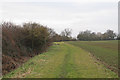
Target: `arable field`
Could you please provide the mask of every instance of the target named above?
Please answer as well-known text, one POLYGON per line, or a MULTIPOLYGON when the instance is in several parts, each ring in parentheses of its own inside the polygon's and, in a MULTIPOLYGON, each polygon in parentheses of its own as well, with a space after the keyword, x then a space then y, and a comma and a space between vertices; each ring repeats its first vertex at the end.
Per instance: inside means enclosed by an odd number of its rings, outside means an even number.
POLYGON ((96 59, 103 63, 109 68, 114 71, 117 72, 118 64, 118 40, 111 40, 107 41, 79 41, 73 42, 75 41, 66 42, 75 46, 77 46, 89 52, 94 56, 96 57, 96 59))
MULTIPOLYGON (((46 53, 40 54, 31 59, 27 62, 17 69, 13 71, 8 74, 5 75, 4 78, 116 78, 117 76, 117 74, 112 71, 109 69, 108 69, 102 64, 95 60, 97 59, 93 58, 89 52, 84 50, 85 49, 79 48, 81 47, 80 44, 82 42, 69 42, 70 44, 62 42, 57 42, 59 43, 54 43, 54 45, 50 47, 48 51, 46 53), (75 45, 70 45, 73 44, 75 45)), ((112 55, 116 57, 118 57, 114 55, 117 53, 113 52, 112 53, 108 53, 111 54, 108 56, 112 55), (113 53, 115 54, 112 54, 113 53)), ((111 41, 111 44, 114 44, 114 42, 112 43, 111 41)), ((111 49, 110 49, 111 51, 113 50, 111 49)), ((94 45, 96 45, 95 43, 94 45)), ((101 44, 100 46, 102 46, 101 44)), ((101 54, 103 54, 102 52, 101 54)), ((108 54, 107 52, 106 54, 108 54)), ((108 59, 109 61, 109 58, 108 59)))

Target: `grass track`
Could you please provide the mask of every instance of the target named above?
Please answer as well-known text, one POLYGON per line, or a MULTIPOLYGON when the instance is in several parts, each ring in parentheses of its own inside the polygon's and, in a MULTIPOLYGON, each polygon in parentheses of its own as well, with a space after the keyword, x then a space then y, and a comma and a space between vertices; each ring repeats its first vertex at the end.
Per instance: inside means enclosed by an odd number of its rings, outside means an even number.
POLYGON ((38 55, 31 59, 23 65, 17 69, 8 74, 3 77, 6 78, 18 78, 16 77, 22 78, 20 77, 29 78, 110 78, 117 77, 117 75, 113 72, 105 68, 102 64, 96 63, 95 59, 92 58, 89 53, 80 48, 76 46, 70 45, 72 44, 62 43, 61 41, 60 45, 55 45, 51 46, 51 47, 48 51, 48 52, 38 55))

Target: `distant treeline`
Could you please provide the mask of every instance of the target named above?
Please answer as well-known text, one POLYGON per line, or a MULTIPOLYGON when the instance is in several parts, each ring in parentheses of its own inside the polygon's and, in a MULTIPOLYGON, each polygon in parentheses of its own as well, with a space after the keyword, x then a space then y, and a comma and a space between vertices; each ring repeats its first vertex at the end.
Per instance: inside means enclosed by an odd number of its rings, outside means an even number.
POLYGON ((99 33, 92 32, 88 30, 84 31, 83 31, 78 34, 77 37, 78 40, 87 41, 101 40, 112 40, 119 39, 119 36, 116 35, 113 30, 108 30, 104 33, 98 32, 99 33))
POLYGON ((113 30, 108 30, 104 33, 98 32, 99 33, 92 32, 89 30, 79 32, 79 35, 78 33, 77 38, 72 38, 71 36, 72 30, 70 29, 64 29, 66 30, 62 31, 60 35, 58 34, 57 34, 53 37, 54 39, 54 41, 74 41, 78 40, 83 41, 91 41, 104 40, 116 40, 120 39, 120 35, 117 35, 116 32, 115 34, 113 30))
POLYGON ((68 28, 64 29, 60 34, 55 33, 55 35, 53 37, 53 41, 57 42, 62 41, 76 41, 76 38, 72 38, 71 36, 72 32, 72 30, 68 28))

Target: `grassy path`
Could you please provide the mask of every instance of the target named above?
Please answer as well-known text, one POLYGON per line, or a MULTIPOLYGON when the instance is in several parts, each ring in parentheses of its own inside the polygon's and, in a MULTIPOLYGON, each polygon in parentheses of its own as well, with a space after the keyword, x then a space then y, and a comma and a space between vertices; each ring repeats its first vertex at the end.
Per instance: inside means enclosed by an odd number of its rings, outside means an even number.
POLYGON ((90 55, 89 53, 78 47, 74 46, 70 44, 64 43, 58 43, 61 45, 55 45, 51 46, 51 47, 48 51, 48 52, 38 55, 31 59, 19 68, 4 76, 6 78, 19 78, 23 77, 28 78, 106 78, 117 77, 117 75, 113 72, 112 72, 104 67, 102 64, 100 64, 93 59, 90 55))

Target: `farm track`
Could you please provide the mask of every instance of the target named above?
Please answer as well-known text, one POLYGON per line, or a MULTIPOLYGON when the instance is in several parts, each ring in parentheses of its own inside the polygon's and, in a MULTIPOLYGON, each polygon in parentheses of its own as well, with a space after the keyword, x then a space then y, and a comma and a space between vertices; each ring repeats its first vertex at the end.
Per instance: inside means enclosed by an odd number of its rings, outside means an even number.
POLYGON ((79 47, 74 46, 70 44, 59 42, 61 43, 55 43, 55 45, 51 46, 51 47, 48 51, 48 52, 41 54, 37 56, 36 56, 17 69, 8 74, 3 77, 5 78, 116 78, 117 76, 117 74, 104 67, 105 66, 101 64, 91 57, 89 53, 79 47))

